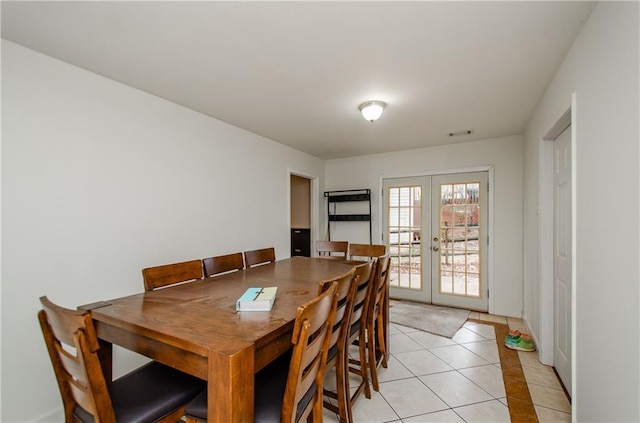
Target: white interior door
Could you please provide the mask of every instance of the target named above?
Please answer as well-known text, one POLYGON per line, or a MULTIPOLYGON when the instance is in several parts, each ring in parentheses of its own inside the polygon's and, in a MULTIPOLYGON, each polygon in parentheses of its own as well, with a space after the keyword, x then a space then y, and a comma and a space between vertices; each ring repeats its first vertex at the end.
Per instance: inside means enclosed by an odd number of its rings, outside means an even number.
POLYGON ((554 366, 567 391, 571 396, 571 284, 572 278, 571 215, 571 127, 567 127, 554 141, 554 366))
POLYGON ((390 297, 483 311, 488 311, 487 266, 486 248, 487 232, 487 172, 469 173, 386 179, 382 182, 386 204, 383 221, 385 232, 383 236, 391 256, 390 279, 390 297))

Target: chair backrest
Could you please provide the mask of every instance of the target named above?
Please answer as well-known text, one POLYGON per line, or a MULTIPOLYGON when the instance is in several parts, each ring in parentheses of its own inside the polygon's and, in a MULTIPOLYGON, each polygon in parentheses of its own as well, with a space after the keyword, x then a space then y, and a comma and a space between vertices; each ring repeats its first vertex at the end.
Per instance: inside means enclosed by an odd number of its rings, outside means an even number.
POLYGON ((217 274, 240 270, 244 269, 243 254, 240 252, 224 255, 206 258, 202 260, 205 277, 210 277, 217 274))
POLYGON ((347 256, 348 248, 348 241, 316 241, 316 250, 319 256, 323 258, 342 260, 346 260, 347 256), (331 253, 338 253, 337 255, 331 253))
POLYGON ((375 258, 374 260, 361 264, 355 267, 354 279, 356 277, 356 284, 350 319, 349 337, 350 341, 357 339, 359 334, 358 329, 362 326, 364 327, 363 319, 366 315, 367 307, 367 301, 369 298, 370 284, 372 283, 376 265, 377 263, 375 258))
POLYGON ((337 283, 336 293, 337 301, 336 312, 329 345, 329 354, 327 367, 333 366, 337 360, 337 351, 333 351, 334 348, 342 350, 336 346, 345 346, 348 331, 353 300, 355 294, 356 284, 354 280, 355 268, 351 268, 347 273, 331 279, 320 281, 319 294, 325 291, 335 283, 337 283))
POLYGON ((47 297, 40 297, 42 308, 38 314, 41 328, 54 370, 63 402, 66 422, 76 421, 74 414, 74 409, 79 406, 94 417, 95 422, 115 422, 115 415, 98 354, 99 345, 90 314, 91 313, 65 309, 49 301, 47 297))
POLYGON ((193 260, 189 261, 152 267, 143 269, 142 271, 145 290, 149 291, 175 284, 198 279, 202 279, 203 275, 202 264, 202 260, 193 260))
POLYGON ((366 258, 370 259, 382 256, 386 254, 386 245, 370 244, 349 244, 349 253, 350 259, 362 258, 366 258))
POLYGON ((282 408, 282 422, 306 421, 313 412, 313 421, 322 421, 323 407, 322 403, 324 372, 331 336, 331 330, 336 312, 337 298, 336 293, 337 285, 335 281, 331 286, 318 296, 307 303, 298 307, 292 337, 293 348, 282 408))
POLYGON ((372 285, 370 291, 370 296, 368 302, 367 316, 368 323, 372 323, 378 316, 378 314, 382 308, 386 297, 385 292, 387 287, 389 276, 390 259, 389 255, 385 255, 378 258, 372 285))
POLYGON ((271 247, 267 248, 249 251, 244 251, 245 263, 246 267, 249 268, 257 265, 270 263, 275 262, 275 248, 271 247))

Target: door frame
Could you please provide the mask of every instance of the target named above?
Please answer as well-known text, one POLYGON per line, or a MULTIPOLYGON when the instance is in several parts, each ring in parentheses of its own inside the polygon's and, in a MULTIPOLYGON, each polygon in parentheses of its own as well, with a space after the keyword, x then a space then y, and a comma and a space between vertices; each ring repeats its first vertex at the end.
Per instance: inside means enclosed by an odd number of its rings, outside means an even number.
MULTIPOLYGON (((489 190, 487 200, 488 213, 487 234, 489 238, 489 242, 487 246, 487 268, 488 287, 489 293, 493 292, 494 268, 494 183, 494 165, 429 171, 409 173, 396 173, 380 174, 378 182, 378 193, 380 193, 380 198, 383 198, 384 187, 383 183, 384 179, 395 178, 406 178, 463 173, 480 172, 487 172, 488 176, 489 190)), ((494 309, 494 301, 495 295, 489 295, 488 300, 488 313, 493 315, 494 309)), ((382 217, 378 221, 378 231, 380 241, 384 232, 382 217)), ((378 215, 383 217, 385 201, 378 201, 378 215)), ((384 240, 385 246, 388 240, 384 240)))
MULTIPOLYGON (((543 364, 553 365, 554 361, 554 267, 553 250, 554 222, 553 218, 554 196, 553 180, 554 146, 554 141, 564 129, 571 125, 571 183, 573 187, 571 197, 571 246, 572 252, 571 265, 572 269, 571 288, 571 364, 572 370, 571 391, 576 398, 576 363, 575 359, 576 343, 576 194, 576 160, 577 154, 576 143, 577 139, 576 126, 576 94, 572 93, 570 106, 562 111, 549 127, 548 131, 540 140, 539 183, 539 248, 540 303, 539 308, 540 336, 537 340, 540 360, 543 364)), ((574 400, 571 407, 575 407, 574 400)))

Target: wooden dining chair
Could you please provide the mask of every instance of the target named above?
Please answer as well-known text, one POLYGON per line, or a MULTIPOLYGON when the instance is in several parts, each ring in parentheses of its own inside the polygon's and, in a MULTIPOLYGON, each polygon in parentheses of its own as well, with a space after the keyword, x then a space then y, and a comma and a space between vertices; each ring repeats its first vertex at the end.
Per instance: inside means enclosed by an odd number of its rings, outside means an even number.
POLYGON ((247 251, 244 252, 245 262, 247 268, 270 263, 275 262, 276 259, 275 254, 275 250, 272 246, 271 248, 267 248, 255 250, 247 251))
POLYGON ((240 252, 230 254, 206 258, 202 260, 202 263, 204 271, 204 277, 210 277, 218 274, 241 270, 244 269, 243 254, 240 252))
POLYGON ((164 265, 146 268, 142 270, 145 291, 149 291, 193 280, 202 279, 203 275, 202 264, 202 260, 192 260, 189 261, 164 265))
POLYGON ((382 256, 386 254, 386 246, 377 244, 349 244, 349 256, 351 260, 357 260, 362 259, 371 260, 374 258, 382 256))
POLYGON ((337 282, 337 304, 336 313, 332 330, 325 371, 325 375, 335 368, 336 392, 327 389, 323 391, 324 396, 337 400, 337 406, 327 399, 323 401, 324 407, 340 415, 341 421, 346 422, 348 418, 347 408, 348 396, 345 386, 345 380, 348 375, 348 364, 347 360, 348 354, 344 353, 348 346, 347 341, 349 329, 350 318, 354 296, 356 291, 355 268, 351 268, 346 274, 320 282, 319 293, 323 292, 337 282))
POLYGON ((384 312, 389 275, 390 258, 388 254, 377 259, 377 264, 370 292, 366 315, 366 326, 367 364, 371 377, 373 389, 379 392, 379 384, 377 370, 381 364, 385 369, 387 365, 386 357, 387 355, 385 337, 385 329, 384 312))
POLYGON ((372 259, 355 267, 355 272, 356 286, 352 308, 350 322, 349 334, 346 342, 349 346, 355 344, 358 348, 358 357, 349 357, 348 347, 345 351, 345 359, 348 363, 348 368, 349 372, 358 376, 360 380, 359 384, 352 392, 348 375, 345 379, 345 386, 346 392, 350 393, 347 404, 347 418, 349 423, 353 422, 352 409, 356 400, 363 391, 366 398, 371 398, 371 394, 369 384, 367 370, 366 347, 366 314, 370 291, 377 262, 376 258, 372 259))
POLYGON ((65 422, 105 423, 152 422, 174 422, 184 415, 185 406, 206 388, 206 382, 154 361, 142 366, 114 381, 106 380, 101 365, 99 354, 100 347, 93 324, 90 312, 66 309, 51 302, 47 297, 40 297, 42 308, 38 313, 38 317, 62 398, 65 417, 65 422))
MULTIPOLYGON (((255 374, 254 403, 254 422, 302 422, 307 421, 322 422, 322 397, 325 369, 337 303, 336 289, 338 284, 334 282, 327 290, 305 304, 298 307, 292 335, 293 348, 255 374)), ((205 392, 197 396, 186 408, 186 422, 190 423, 207 421, 207 393, 205 392)))
POLYGON ((327 259, 345 260, 347 259, 348 245, 348 241, 316 241, 316 249, 319 257, 327 259))

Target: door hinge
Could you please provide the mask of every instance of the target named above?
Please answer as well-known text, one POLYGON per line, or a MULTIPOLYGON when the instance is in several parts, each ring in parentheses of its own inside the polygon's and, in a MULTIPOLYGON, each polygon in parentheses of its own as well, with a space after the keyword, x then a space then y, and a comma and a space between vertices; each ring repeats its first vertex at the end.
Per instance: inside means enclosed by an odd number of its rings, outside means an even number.
POLYGON ((487 182, 487 192, 489 192, 489 182, 487 182))
POLYGON ((488 288, 487 290, 487 297, 488 299, 490 295, 490 291, 488 288))
POLYGON ((489 236, 487 236, 487 245, 489 245, 489 236))

